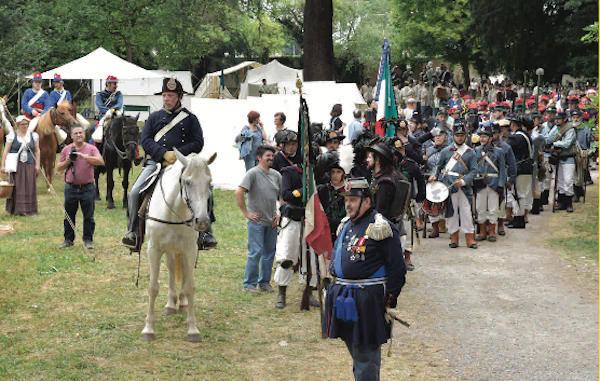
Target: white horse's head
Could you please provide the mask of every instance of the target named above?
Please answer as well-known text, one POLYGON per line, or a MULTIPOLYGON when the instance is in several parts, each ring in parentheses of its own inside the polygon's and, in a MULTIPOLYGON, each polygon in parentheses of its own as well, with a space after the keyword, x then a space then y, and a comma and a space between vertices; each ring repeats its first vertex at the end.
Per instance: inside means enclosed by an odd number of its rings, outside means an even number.
POLYGON ((211 173, 208 167, 216 159, 217 153, 215 153, 207 160, 194 153, 185 156, 176 149, 174 149, 178 160, 184 167, 181 175, 180 182, 182 189, 182 195, 192 215, 192 225, 196 231, 206 231, 210 228, 209 203, 210 193, 211 173))

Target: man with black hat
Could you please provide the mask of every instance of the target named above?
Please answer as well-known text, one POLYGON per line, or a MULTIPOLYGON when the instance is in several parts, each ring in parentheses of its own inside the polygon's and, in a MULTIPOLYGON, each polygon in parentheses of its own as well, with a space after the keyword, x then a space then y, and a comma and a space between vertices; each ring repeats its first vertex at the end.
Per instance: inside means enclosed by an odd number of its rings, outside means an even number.
MULTIPOLYGON (((548 169, 550 166, 549 161, 550 157, 550 153, 544 150, 544 166, 547 166, 546 172, 546 176, 544 180, 540 182, 541 200, 542 206, 549 205, 549 198, 550 190, 552 187, 552 181, 554 178, 555 174, 553 170, 548 169)), ((555 118, 557 111, 556 106, 548 106, 545 110, 546 121, 542 123, 541 128, 538 129, 541 135, 546 139, 552 129, 555 125, 555 118)))
MULTIPOLYGON (((180 82, 174 78, 165 78, 163 82, 162 91, 155 95, 162 95, 163 109, 152 113, 146 121, 142 132, 141 143, 147 156, 146 165, 138 177, 130 192, 128 202, 128 231, 122 239, 122 245, 134 251, 140 251, 141 245, 138 211, 141 205, 140 191, 149 176, 155 172, 160 164, 165 167, 175 163, 177 159, 173 148, 177 148, 181 154, 200 153, 204 146, 203 132, 197 117, 183 106, 181 102, 183 95, 188 93, 184 91, 180 82)), ((207 248, 216 246, 216 241, 212 235, 210 228, 205 234, 200 234, 200 239, 204 239, 203 246, 207 248)), ((211 208, 211 220, 214 221, 211 208)))
MULTIPOLYGON (((370 186, 373 196, 373 207, 383 215, 387 219, 396 224, 404 223, 401 220, 400 210, 394 208, 399 205, 395 201, 400 195, 398 185, 400 180, 406 181, 405 176, 396 168, 392 150, 384 143, 379 143, 371 147, 367 148, 367 161, 368 167, 374 174, 373 180, 370 186)), ((411 252, 409 247, 405 247, 404 251, 406 266, 412 269, 413 267, 410 256, 411 252)), ((410 187, 406 191, 410 192, 410 187)))
POLYGON ((412 115, 408 122, 409 129, 410 135, 411 135, 415 138, 418 139, 422 136, 426 134, 425 133, 422 129, 422 118, 420 113, 415 111, 412 115))
POLYGON ((346 175, 344 169, 341 167, 337 153, 331 153, 327 152, 322 154, 317 157, 317 164, 315 168, 315 173, 324 171, 327 172, 329 181, 327 183, 319 185, 317 190, 321 204, 327 216, 332 236, 332 242, 335 242, 337 228, 341 221, 346 215, 344 204, 344 200, 341 194, 346 190, 344 188, 346 175))
POLYGON ((465 235, 467 247, 477 249, 475 241, 472 211, 472 183, 477 171, 477 163, 476 154, 466 143, 467 127, 463 119, 456 119, 453 128, 454 143, 442 151, 438 160, 435 171, 429 178, 430 183, 436 180, 444 182, 449 188, 450 195, 446 216, 448 231, 451 235, 450 248, 457 248, 459 243, 459 230, 462 230, 465 235))
POLYGON ((344 195, 346 201, 345 206, 348 215, 338 227, 338 237, 334 245, 330 270, 336 281, 328 286, 325 303, 325 317, 322 321, 322 333, 329 338, 339 338, 344 341, 353 359, 353 372, 356 381, 380 380, 381 354, 381 347, 391 336, 392 327, 387 308, 396 308, 397 299, 404 284, 406 271, 405 265, 398 253, 402 250, 397 227, 375 210, 371 200, 372 192, 365 178, 354 178, 349 180, 344 195))
POLYGON ((577 138, 576 129, 571 122, 567 122, 566 114, 563 112, 556 113, 555 122, 556 124, 546 139, 546 149, 554 151, 553 154, 557 155, 560 161, 558 167, 558 173, 555 174, 557 183, 559 210, 565 210, 570 213, 573 212, 572 200, 574 193, 574 186, 576 165, 574 155, 575 143, 577 138))
POLYGON ((476 204, 477 215, 480 231, 476 241, 483 241, 487 239, 491 242, 496 242, 496 237, 495 235, 500 199, 504 197, 504 188, 506 185, 506 167, 504 154, 501 148, 494 146, 492 126, 486 125, 479 131, 480 145, 474 150, 477 154, 477 179, 480 181, 474 181, 474 188, 477 193, 476 204))
POLYGON ((282 150, 278 152, 275 156, 272 168, 280 172, 284 167, 300 164, 302 163, 302 157, 297 154, 298 146, 298 133, 292 130, 280 130, 275 136, 276 144, 282 147, 282 150))
MULTIPOLYGON (((526 228, 526 214, 532 209, 533 199, 532 187, 533 165, 533 143, 528 133, 523 129, 524 123, 524 117, 520 115, 515 115, 509 118, 511 134, 508 138, 507 142, 513 150, 515 157, 517 168, 517 175, 515 184, 508 189, 507 198, 507 209, 511 206, 512 220, 506 224, 510 228, 526 228)), ((507 212, 507 220, 509 216, 507 212)))
POLYGON ((326 136, 325 139, 325 146, 327 150, 327 152, 337 152, 341 144, 341 143, 345 137, 341 132, 342 131, 329 131, 326 136))

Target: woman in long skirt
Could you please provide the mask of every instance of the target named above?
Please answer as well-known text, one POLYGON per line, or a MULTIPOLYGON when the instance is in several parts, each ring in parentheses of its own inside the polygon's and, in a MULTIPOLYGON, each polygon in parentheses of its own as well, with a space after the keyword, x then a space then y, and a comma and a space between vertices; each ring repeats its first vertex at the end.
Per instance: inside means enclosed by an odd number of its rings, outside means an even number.
POLYGON ((29 216, 38 214, 38 208, 36 178, 40 171, 39 164, 40 160, 39 135, 34 132, 28 132, 29 120, 24 116, 19 116, 16 120, 16 130, 6 137, 6 145, 2 160, 2 165, 0 172, 5 173, 6 156, 10 153, 19 153, 17 171, 9 174, 9 182, 14 184, 12 198, 7 200, 6 205, 6 211, 12 215, 18 215, 29 216))

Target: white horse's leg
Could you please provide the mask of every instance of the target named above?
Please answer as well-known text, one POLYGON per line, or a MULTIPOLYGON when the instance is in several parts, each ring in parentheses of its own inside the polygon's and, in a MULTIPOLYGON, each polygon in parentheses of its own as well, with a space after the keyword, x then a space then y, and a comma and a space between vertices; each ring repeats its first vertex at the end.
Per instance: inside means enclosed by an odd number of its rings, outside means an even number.
POLYGON ((155 300, 159 290, 158 279, 160 268, 160 264, 162 253, 152 246, 152 242, 149 242, 148 249, 148 254, 150 269, 150 277, 148 289, 149 301, 148 313, 146 320, 146 324, 142 332, 141 341, 151 341, 155 339, 154 327, 155 315, 154 308, 155 300))
POLYGON ((182 266, 182 290, 187 297, 188 301, 188 315, 187 319, 188 329, 187 341, 192 342, 199 342, 202 340, 198 329, 194 311, 194 296, 195 290, 193 269, 194 271, 195 257, 195 252, 193 250, 182 256, 181 260, 182 266))
POLYGON ((176 313, 177 295, 175 273, 175 262, 173 253, 166 253, 166 265, 168 269, 169 275, 169 283, 168 298, 167 303, 163 311, 163 315, 170 315, 176 313))

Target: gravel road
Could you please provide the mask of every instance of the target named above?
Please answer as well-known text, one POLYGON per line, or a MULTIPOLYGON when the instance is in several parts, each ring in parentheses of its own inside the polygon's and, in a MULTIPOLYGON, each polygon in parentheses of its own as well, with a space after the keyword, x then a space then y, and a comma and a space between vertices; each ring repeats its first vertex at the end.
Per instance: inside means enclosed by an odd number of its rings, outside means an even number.
POLYGON ((410 330, 396 324, 394 331, 398 341, 420 343, 428 350, 398 355, 414 360, 414 366, 407 379, 432 380, 572 381, 579 380, 598 380, 598 262, 582 261, 574 264, 546 247, 543 242, 552 234, 544 228, 552 212, 547 209, 539 215, 530 217, 527 229, 507 229, 507 235, 499 238, 497 243, 484 242, 475 250, 466 248, 464 237, 461 233, 461 248, 449 249, 449 234, 441 234, 439 238, 422 240, 413 260, 417 268, 407 276, 407 284, 400 297, 401 315, 411 322, 410 330))

